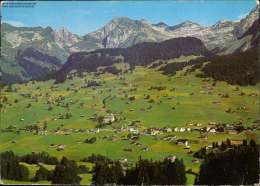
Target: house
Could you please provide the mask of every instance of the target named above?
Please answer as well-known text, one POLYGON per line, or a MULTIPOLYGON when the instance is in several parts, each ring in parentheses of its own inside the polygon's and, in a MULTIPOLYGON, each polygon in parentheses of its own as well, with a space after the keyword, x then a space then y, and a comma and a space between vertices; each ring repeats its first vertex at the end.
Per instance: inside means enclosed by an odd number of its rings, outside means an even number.
POLYGON ((65 149, 65 145, 61 144, 59 145, 58 145, 56 150, 59 151, 61 151, 65 149))
POLYGON ((157 135, 161 132, 158 130, 151 130, 150 134, 153 135, 157 135))
POLYGON ((108 115, 104 116, 103 121, 104 124, 109 124, 114 122, 115 121, 115 117, 114 114, 110 113, 111 114, 106 114, 108 115))
POLYGON ((170 155, 172 156, 169 156, 164 159, 169 160, 173 163, 174 161, 175 163, 175 161, 177 157, 174 155, 170 155))
POLYGON ((170 128, 166 128, 165 131, 168 132, 172 132, 172 129, 170 128))
POLYGON ((142 150, 145 152, 149 151, 150 150, 146 147, 145 146, 142 150))
POLYGON ((122 163, 127 163, 128 159, 127 161, 127 158, 123 158, 119 159, 119 162, 122 163))
POLYGON ((201 162, 197 159, 193 159, 192 162, 192 163, 197 164, 201 162))
POLYGON ((216 133, 216 129, 214 128, 212 128, 207 132, 212 133, 216 133))
POLYGON ((187 140, 186 142, 185 140, 185 147, 183 148, 188 149, 190 149, 190 147, 187 140))
POLYGON ((189 140, 185 139, 177 139, 176 142, 178 145, 182 145, 187 144, 185 143, 189 140))
POLYGON ((139 132, 138 128, 135 128, 131 127, 130 129, 129 127, 129 132, 134 134, 138 134, 139 132))

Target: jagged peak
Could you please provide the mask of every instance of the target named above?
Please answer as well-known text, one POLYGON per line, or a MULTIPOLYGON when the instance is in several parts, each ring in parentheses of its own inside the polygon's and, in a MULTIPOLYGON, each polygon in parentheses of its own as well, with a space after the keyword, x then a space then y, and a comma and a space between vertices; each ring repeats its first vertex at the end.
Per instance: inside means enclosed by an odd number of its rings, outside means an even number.
POLYGON ((125 22, 134 21, 128 17, 117 17, 113 18, 110 22, 125 22))
MULTIPOLYGON (((60 27, 60 29, 56 32, 63 35, 68 35, 68 34, 72 34, 72 32, 71 32, 65 27, 64 26, 60 27)), ((73 35, 74 35, 74 34, 73 35)))
POLYGON ((46 26, 48 27, 44 28, 44 31, 49 32, 53 32, 54 31, 50 26, 46 26))
POLYGON ((185 25, 196 25, 201 26, 199 24, 188 20, 186 21, 185 21, 179 24, 182 25, 184 26, 185 25))
POLYGON ((183 27, 192 27, 190 26, 204 27, 199 24, 188 20, 186 21, 185 21, 179 24, 172 26, 168 27, 169 30, 173 30, 183 27))
POLYGON ((155 24, 153 24, 153 26, 162 27, 166 27, 170 26, 163 22, 159 22, 155 24))
POLYGON ((221 20, 217 22, 213 25, 212 24, 212 28, 221 28, 225 27, 234 26, 234 24, 236 24, 240 22, 238 21, 225 20, 221 20))

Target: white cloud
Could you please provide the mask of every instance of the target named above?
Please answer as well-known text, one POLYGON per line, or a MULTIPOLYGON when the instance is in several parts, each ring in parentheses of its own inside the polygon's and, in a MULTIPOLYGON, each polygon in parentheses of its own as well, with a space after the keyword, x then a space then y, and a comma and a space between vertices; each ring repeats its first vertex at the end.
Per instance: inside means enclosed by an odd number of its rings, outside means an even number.
POLYGON ((259 5, 259 1, 257 0, 256 0, 256 4, 259 5))
POLYGON ((12 25, 18 27, 22 27, 26 26, 23 22, 11 20, 6 20, 8 21, 2 21, 4 22, 12 25))

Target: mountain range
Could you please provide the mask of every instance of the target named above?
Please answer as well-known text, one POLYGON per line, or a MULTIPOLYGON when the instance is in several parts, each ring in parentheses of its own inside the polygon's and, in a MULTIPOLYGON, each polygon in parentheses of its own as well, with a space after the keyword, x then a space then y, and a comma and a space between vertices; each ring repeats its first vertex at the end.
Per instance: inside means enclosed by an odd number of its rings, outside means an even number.
POLYGON ((2 72, 4 83, 8 79, 7 83, 18 82, 23 82, 31 79, 40 78, 60 68, 61 64, 65 63, 71 54, 79 52, 88 52, 104 48, 124 48, 145 42, 160 42, 174 38, 187 37, 199 38, 210 52, 224 54, 231 53, 238 49, 245 50, 250 47, 251 35, 243 36, 258 18, 258 12, 259 6, 257 6, 243 19, 236 21, 220 21, 213 25, 208 27, 189 21, 184 22, 174 26, 170 26, 162 22, 153 25, 146 20, 135 20, 125 17, 120 17, 112 20, 100 29, 82 36, 72 33, 65 28, 56 31, 49 27, 44 28, 40 27, 15 27, 6 23, 1 23, 1 29, 2 35, 1 40, 2 48, 0 70, 2 72), (35 64, 39 71, 44 70, 43 74, 35 76, 35 68, 31 71, 25 61, 35 64))

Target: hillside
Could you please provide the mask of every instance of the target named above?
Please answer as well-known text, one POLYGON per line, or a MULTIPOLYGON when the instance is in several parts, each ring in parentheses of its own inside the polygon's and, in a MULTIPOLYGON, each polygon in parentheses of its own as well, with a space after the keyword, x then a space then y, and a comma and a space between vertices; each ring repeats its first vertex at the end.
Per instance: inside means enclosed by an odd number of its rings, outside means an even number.
POLYGON ((75 71, 79 73, 86 72, 96 72, 98 68, 104 66, 106 67, 111 66, 116 63, 126 63, 130 65, 130 67, 138 66, 145 66, 158 59, 165 59, 176 58, 181 56, 196 55, 209 55, 208 51, 202 42, 198 39, 190 37, 180 38, 172 39, 159 43, 149 42, 138 44, 128 48, 106 49, 101 49, 91 52, 87 52, 75 53, 70 56, 67 61, 63 66, 54 76, 58 82, 62 82, 66 80, 67 76, 71 71, 75 71))
POLYGON ((23 50, 22 49, 18 50, 17 54, 16 59, 15 59, 18 63, 25 71, 31 79, 39 79, 44 78, 49 74, 55 72, 61 67, 62 63, 58 58, 44 54, 37 50, 31 47, 30 47, 23 50))

